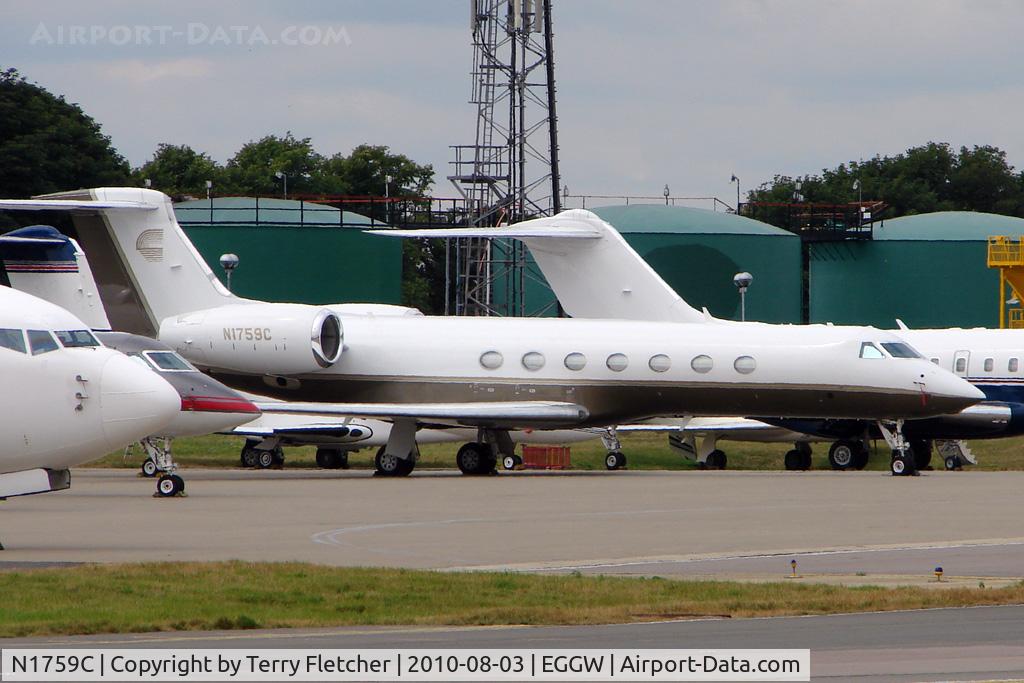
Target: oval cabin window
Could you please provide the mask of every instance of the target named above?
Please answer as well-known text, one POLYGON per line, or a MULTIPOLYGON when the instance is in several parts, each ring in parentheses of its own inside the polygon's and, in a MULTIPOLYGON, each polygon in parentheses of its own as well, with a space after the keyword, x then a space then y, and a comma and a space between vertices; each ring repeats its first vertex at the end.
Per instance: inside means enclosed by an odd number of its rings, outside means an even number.
POLYGON ((606 364, 609 369, 615 372, 620 372, 624 370, 628 367, 628 359, 623 353, 617 353, 610 355, 607 359, 606 364))
POLYGON ((545 358, 540 352, 527 352, 522 358, 522 364, 525 369, 532 371, 537 371, 544 367, 545 363, 545 358))
POLYGON ((666 355, 662 354, 658 354, 651 357, 649 361, 649 366, 652 371, 660 373, 668 371, 671 367, 671 359, 666 355))
POLYGON ((574 352, 567 355, 564 360, 564 364, 567 369, 574 371, 580 371, 586 366, 587 360, 585 354, 574 352))
POLYGON ((503 357, 501 353, 497 351, 487 351, 481 355, 479 363, 485 368, 493 370, 499 368, 503 363, 503 357))
POLYGON ((739 356, 734 363, 734 367, 736 371, 742 374, 751 374, 756 368, 756 362, 754 358, 750 356, 739 356))
POLYGON ((703 354, 695 357, 691 362, 691 368, 698 373, 706 373, 711 371, 713 367, 713 361, 711 357, 703 354))

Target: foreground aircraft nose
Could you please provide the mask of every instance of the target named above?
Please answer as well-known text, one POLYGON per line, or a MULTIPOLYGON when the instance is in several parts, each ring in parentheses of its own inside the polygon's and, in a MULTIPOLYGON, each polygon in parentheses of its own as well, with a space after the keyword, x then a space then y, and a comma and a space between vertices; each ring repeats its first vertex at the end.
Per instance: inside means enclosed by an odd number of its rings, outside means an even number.
POLYGON ((156 373, 131 358, 117 352, 103 366, 100 383, 100 401, 104 433, 111 449, 117 449, 140 439, 158 432, 176 417, 181 407, 181 401, 177 392, 156 373))
POLYGON ((943 413, 956 413, 985 399, 985 394, 967 381, 949 372, 934 367, 928 375, 921 380, 924 384, 923 390, 926 397, 927 407, 933 411, 939 410, 943 413))

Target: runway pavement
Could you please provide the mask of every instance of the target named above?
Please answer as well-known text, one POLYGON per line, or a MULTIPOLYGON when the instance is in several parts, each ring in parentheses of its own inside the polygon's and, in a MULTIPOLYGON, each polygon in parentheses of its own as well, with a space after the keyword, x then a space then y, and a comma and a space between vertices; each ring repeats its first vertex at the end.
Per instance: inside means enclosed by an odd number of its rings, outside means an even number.
POLYGON ((340 566, 373 565, 452 569, 483 568, 693 576, 779 577, 787 573, 793 555, 806 575, 903 575, 927 580, 938 563, 950 579, 958 576, 1015 578, 1024 575, 1024 528, 1020 524, 1020 492, 1024 486, 1024 473, 934 472, 913 478, 895 478, 883 473, 683 472, 504 473, 493 477, 465 477, 455 472, 419 473, 405 479, 372 478, 367 472, 186 470, 188 498, 153 499, 153 483, 127 470, 82 470, 74 472, 70 491, 12 499, 0 504, 0 563, 245 559, 259 561, 299 560, 340 566))
POLYGON ((813 680, 826 679, 884 681, 986 680, 1024 678, 1024 606, 1010 606, 786 618, 684 621, 588 627, 448 628, 349 628, 197 633, 164 633, 0 640, 0 648, 29 647, 241 648, 252 649, 293 648, 474 648, 810 648, 813 680))

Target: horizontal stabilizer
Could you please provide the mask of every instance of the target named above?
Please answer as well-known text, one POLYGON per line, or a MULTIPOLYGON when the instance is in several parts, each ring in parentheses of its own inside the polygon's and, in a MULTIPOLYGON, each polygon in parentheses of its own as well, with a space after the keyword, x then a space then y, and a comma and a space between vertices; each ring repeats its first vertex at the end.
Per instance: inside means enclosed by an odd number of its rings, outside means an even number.
POLYGON ((38 211, 87 210, 94 211, 105 210, 136 210, 151 211, 157 209, 156 205, 140 202, 117 200, 106 201, 92 200, 44 199, 30 199, 26 200, 10 199, 0 199, 0 210, 38 211))
POLYGON ((383 230, 365 231, 372 234, 400 237, 429 238, 497 238, 532 239, 536 238, 557 239, 600 239, 603 235, 602 230, 592 222, 597 217, 587 211, 587 217, 572 215, 577 211, 568 211, 553 217, 528 220, 508 226, 493 227, 427 229, 383 230))
POLYGON ((583 406, 571 403, 536 401, 508 402, 432 403, 402 404, 378 403, 314 403, 292 402, 272 402, 257 402, 257 406, 265 413, 325 415, 339 415, 390 420, 403 419, 412 419, 422 422, 472 426, 501 426, 505 427, 551 425, 573 426, 585 421, 590 415, 583 406))
POLYGON ((67 239, 59 238, 29 237, 24 237, 13 235, 0 235, 0 244, 17 245, 23 244, 56 245, 62 245, 67 243, 67 239))

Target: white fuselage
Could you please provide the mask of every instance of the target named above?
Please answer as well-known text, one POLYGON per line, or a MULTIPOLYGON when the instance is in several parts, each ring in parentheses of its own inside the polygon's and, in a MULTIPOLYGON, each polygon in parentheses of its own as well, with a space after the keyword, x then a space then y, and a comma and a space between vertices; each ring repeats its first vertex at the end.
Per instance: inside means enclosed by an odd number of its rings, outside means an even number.
POLYGON ((181 404, 177 393, 159 376, 121 353, 98 345, 67 349, 54 332, 87 329, 83 322, 52 304, 0 286, 0 331, 6 342, 0 346, 0 377, 4 378, 0 398, 0 474, 32 469, 62 469, 97 458, 162 428, 174 418, 181 404), (32 344, 41 337, 47 344, 32 344))

